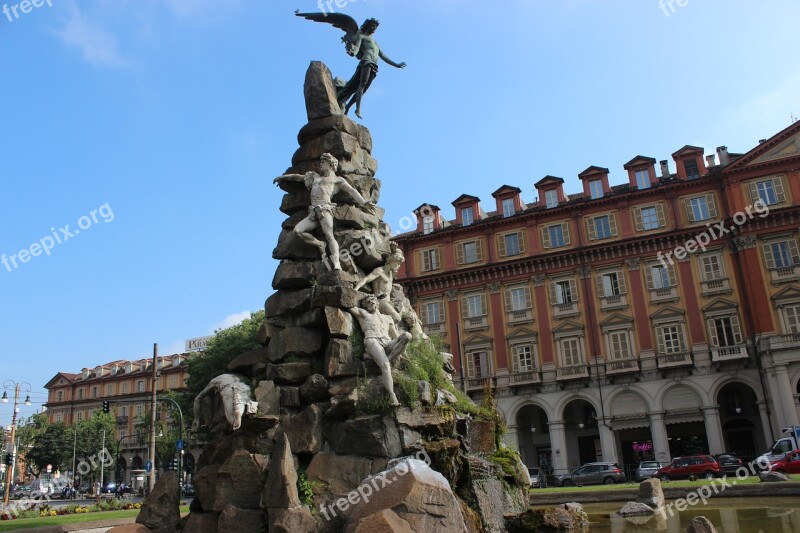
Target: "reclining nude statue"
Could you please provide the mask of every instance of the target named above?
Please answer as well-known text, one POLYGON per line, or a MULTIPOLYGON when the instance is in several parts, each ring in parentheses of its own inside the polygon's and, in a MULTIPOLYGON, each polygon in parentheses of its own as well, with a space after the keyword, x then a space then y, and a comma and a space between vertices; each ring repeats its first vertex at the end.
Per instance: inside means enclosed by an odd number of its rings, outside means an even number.
POLYGON ((241 427, 241 422, 243 414, 255 414, 258 409, 258 403, 251 399, 251 392, 249 384, 242 377, 232 374, 223 374, 211 380, 207 386, 194 398, 193 409, 194 418, 193 429, 198 429, 201 421, 201 406, 203 398, 215 391, 219 393, 223 403, 226 418, 234 431, 241 427))
POLYGON ((378 310, 378 300, 372 295, 367 295, 362 299, 361 308, 349 308, 350 313, 357 319, 364 334, 365 353, 377 364, 381 371, 383 384, 389 395, 390 406, 399 406, 400 403, 393 389, 393 383, 391 361, 405 350, 406 346, 412 339, 412 335, 408 332, 398 333, 394 320, 389 316, 381 314, 378 310))

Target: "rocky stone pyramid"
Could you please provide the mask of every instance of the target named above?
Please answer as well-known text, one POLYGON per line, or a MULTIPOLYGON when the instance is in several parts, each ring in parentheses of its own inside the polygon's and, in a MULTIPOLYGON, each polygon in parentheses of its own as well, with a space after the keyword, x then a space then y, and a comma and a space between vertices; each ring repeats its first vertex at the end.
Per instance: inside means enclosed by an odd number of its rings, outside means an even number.
MULTIPOLYGON (((281 261, 271 284, 276 292, 265 301, 266 320, 260 331, 262 347, 242 355, 230 364, 230 371, 250 382, 259 412, 243 416, 241 429, 232 432, 218 397, 203 402, 203 414, 213 438, 205 448, 194 481, 197 495, 183 531, 221 532, 234 531, 505 531, 503 515, 527 507, 527 473, 513 452, 497 448, 500 420, 492 409, 476 406, 452 387, 449 362, 421 332, 412 307, 397 284, 385 295, 403 318, 395 325, 413 341, 392 362, 393 385, 401 406, 391 406, 378 367, 365 352, 363 331, 348 309, 356 308, 372 287, 355 288, 365 275, 385 265, 392 248, 382 209, 371 209, 343 192, 332 198, 333 233, 340 248, 342 270, 332 270, 332 259, 321 257, 319 248, 300 239, 292 229, 309 215, 310 190, 302 180, 278 182, 284 193, 279 209, 287 216, 272 256, 281 261)), ((322 63, 313 62, 307 72, 304 90, 309 123, 298 132, 299 145, 287 174, 319 173, 320 157, 327 152, 338 160, 338 172, 364 199, 377 204, 381 193, 370 131, 340 113, 330 72, 322 63)), ((319 227, 314 234, 323 241, 319 227)))

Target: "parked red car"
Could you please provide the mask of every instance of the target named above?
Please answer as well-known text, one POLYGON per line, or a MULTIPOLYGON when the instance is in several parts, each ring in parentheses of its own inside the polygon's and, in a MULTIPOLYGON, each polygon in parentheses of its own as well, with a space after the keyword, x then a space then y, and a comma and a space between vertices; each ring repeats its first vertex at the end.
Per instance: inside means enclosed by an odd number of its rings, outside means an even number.
POLYGON ((659 469, 653 477, 658 477, 663 481, 668 481, 671 479, 689 479, 705 477, 707 479, 711 479, 715 477, 722 477, 725 473, 723 467, 717 462, 715 458, 709 455, 676 457, 670 464, 659 469))
POLYGON ((787 474, 800 474, 800 450, 795 450, 788 453, 781 459, 772 463, 772 470, 775 471, 787 474))

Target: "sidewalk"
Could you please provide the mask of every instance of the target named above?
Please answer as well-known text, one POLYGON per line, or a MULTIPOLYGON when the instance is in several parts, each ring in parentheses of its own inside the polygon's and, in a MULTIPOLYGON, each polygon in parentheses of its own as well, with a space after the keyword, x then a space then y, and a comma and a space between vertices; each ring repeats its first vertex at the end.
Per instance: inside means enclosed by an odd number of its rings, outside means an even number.
POLYGON ((85 533, 104 533, 113 527, 121 525, 131 524, 135 523, 136 517, 130 517, 128 518, 122 518, 92 521, 83 522, 56 526, 49 526, 34 528, 20 529, 20 531, 27 533, 62 533, 66 532, 85 533))

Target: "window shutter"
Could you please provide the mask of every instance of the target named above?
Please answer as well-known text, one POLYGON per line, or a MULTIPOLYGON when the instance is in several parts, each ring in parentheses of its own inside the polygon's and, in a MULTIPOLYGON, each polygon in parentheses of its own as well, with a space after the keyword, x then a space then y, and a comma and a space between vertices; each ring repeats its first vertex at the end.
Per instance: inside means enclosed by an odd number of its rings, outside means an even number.
POLYGON ((421 254, 422 255, 423 271, 429 271, 432 269, 431 262, 431 251, 422 251, 421 254))
POLYGON ((432 257, 431 264, 432 270, 435 270, 439 268, 441 264, 440 256, 440 252, 438 248, 432 250, 432 257))
POLYGON ((659 227, 663 227, 662 228, 666 226, 666 222, 665 217, 664 208, 663 204, 660 203, 655 205, 659 227))
POLYGON ((691 199, 687 198, 685 199, 684 200, 684 204, 687 220, 690 223, 694 223, 695 221, 691 203, 691 199))
POLYGON ((498 253, 498 257, 506 257, 507 253, 505 242, 505 235, 496 235, 496 242, 498 253))
POLYGON ((590 217, 585 218, 586 223, 588 236, 589 240, 596 240, 596 233, 594 221, 594 218, 590 217))
POLYGON ((487 304, 487 300, 485 294, 481 294, 480 296, 482 311, 482 316, 486 316, 488 313, 487 304))
POLYGON ((562 222, 562 228, 564 240, 565 245, 569 245, 571 241, 570 238, 569 224, 568 222, 564 222, 563 224, 562 222))
POLYGON ((772 179, 777 202, 780 203, 785 201, 786 197, 783 185, 782 177, 776 177, 772 179))
POLYGON ((654 289, 653 280, 653 276, 652 271, 655 265, 647 265, 645 269, 646 283, 649 290, 653 290, 654 289))
POLYGON ((618 234, 616 217, 616 213, 610 213, 608 216, 611 235, 612 237, 616 237, 618 234))
POLYGON ((738 316, 735 315, 730 317, 731 326, 734 336, 734 342, 737 344, 743 344, 743 339, 742 335, 738 316))
POLYGON ((673 287, 677 286, 677 277, 676 273, 675 266, 674 264, 668 264, 667 267, 669 278, 669 287, 673 287))
POLYGON ((466 318, 465 319, 469 317, 469 313, 468 298, 466 297, 462 297, 461 300, 461 310, 462 318, 466 318))
POLYGON ((751 203, 755 203, 759 198, 758 190, 756 181, 751 181, 749 184, 749 191, 751 203))
POLYGON ((508 312, 512 311, 512 306, 511 289, 507 288, 504 290, 504 294, 505 310, 508 312))
POLYGON ((624 271, 620 270, 617 274, 618 278, 618 285, 620 294, 625 294, 627 293, 627 289, 624 271))
POLYGON ((599 274, 595 277, 596 285, 597 296, 601 298, 604 297, 604 275, 602 274, 599 274))
POLYGON ((530 287, 526 286, 524 289, 526 301, 526 308, 528 309, 532 309, 532 297, 530 287))
POLYGON ((419 318, 421 322, 421 323, 426 325, 430 323, 428 316, 427 309, 428 311, 428 305, 427 303, 423 303, 420 307, 419 314, 419 318))
POLYGON ((709 341, 712 347, 719 347, 719 341, 717 333, 716 322, 714 319, 708 319, 707 323, 709 334, 709 341))
POLYGON ((542 227, 540 230, 542 242, 542 246, 545 250, 551 248, 551 244, 549 231, 549 227, 542 227))
POLYGON ((549 287, 549 293, 550 301, 551 305, 556 305, 557 303, 557 299, 556 282, 552 281, 551 280, 549 287))
POLYGON ((445 324, 445 306, 444 302, 439 302, 438 308, 439 312, 438 315, 439 323, 445 324))
POLYGON ((519 372, 519 355, 517 350, 515 346, 511 346, 512 360, 512 372, 515 373, 519 372))
POLYGON ((472 353, 468 353, 466 358, 467 360, 467 375, 470 379, 475 377, 475 371, 473 354, 472 353))
POLYGON ((578 302, 578 298, 577 285, 575 280, 574 279, 570 279, 569 281, 571 297, 572 298, 571 302, 576 303, 574 302, 578 302))
POLYGON ((483 259, 483 248, 482 239, 477 239, 475 242, 476 250, 476 254, 477 262, 481 262, 483 259))
POLYGON ((798 251, 798 245, 796 240, 793 238, 788 241, 788 248, 790 257, 792 261, 793 265, 800 265, 800 254, 798 251))
POLYGON ((657 340, 658 354, 662 354, 666 353, 665 341, 664 336, 664 327, 657 327, 657 340))
POLYGON ((456 260, 457 264, 464 264, 464 244, 462 243, 457 243, 456 246, 456 260))
POLYGON ((710 218, 716 218, 718 215, 715 199, 715 195, 712 193, 708 193, 706 196, 707 206, 710 218))
POLYGON ((525 246, 525 236, 526 232, 524 231, 520 231, 518 232, 517 233, 518 237, 519 249, 520 254, 524 254, 526 249, 525 246))
POLYGON ((772 251, 772 247, 771 243, 765 243, 762 248, 764 255, 766 267, 769 269, 775 269, 775 264, 774 259, 772 251))
POLYGON ((637 208, 633 208, 633 213, 636 231, 643 231, 643 222, 641 208, 637 208))

